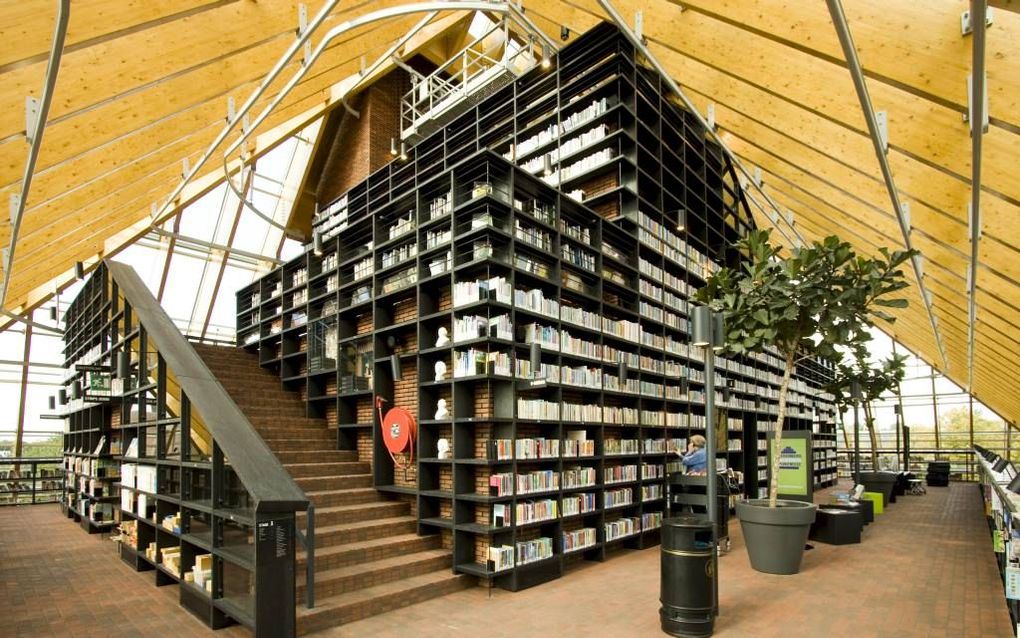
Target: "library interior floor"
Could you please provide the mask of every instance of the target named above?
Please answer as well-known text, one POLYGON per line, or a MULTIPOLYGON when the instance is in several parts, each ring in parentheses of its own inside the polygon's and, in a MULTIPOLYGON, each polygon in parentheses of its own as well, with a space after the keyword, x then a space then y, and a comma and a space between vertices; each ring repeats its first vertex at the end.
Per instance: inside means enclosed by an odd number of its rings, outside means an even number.
MULTIPOLYGON (((1013 635, 994 558, 987 544, 988 531, 977 486, 954 482, 947 488, 930 488, 925 496, 904 496, 865 530, 865 544, 833 546, 817 543, 806 553, 801 574, 794 576, 769 576, 751 570, 737 522, 731 520, 732 551, 721 559, 721 610, 714 635, 722 637, 864 636, 993 637, 1013 635)), ((96 560, 104 551, 114 557, 116 545, 102 536, 82 534, 75 526, 60 524, 58 507, 0 508, 0 615, 14 636, 100 636, 116 627, 119 636, 247 636, 249 632, 237 626, 213 633, 177 603, 176 587, 157 588, 118 560, 96 560)), ((658 636, 659 548, 627 551, 603 563, 586 563, 572 576, 517 593, 474 588, 315 634, 321 636, 475 636, 483 625, 491 638, 538 636, 658 636), (600 595, 611 588, 613 597, 600 595)))

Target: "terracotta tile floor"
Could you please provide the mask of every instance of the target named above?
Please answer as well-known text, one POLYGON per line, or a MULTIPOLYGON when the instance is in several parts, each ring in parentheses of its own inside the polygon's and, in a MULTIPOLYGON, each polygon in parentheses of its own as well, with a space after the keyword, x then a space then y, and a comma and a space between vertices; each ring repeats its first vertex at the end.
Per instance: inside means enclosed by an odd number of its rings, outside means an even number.
MULTIPOLYGON (((865 530, 863 544, 837 547, 817 543, 806 553, 801 575, 770 576, 751 571, 737 521, 731 521, 732 551, 721 559, 721 608, 716 637, 962 637, 1003 638, 1013 636, 976 485, 956 483, 949 488, 931 488, 925 497, 903 496, 865 530)), ((135 574, 114 555, 115 544, 84 533, 53 506, 0 508, 0 636, 108 636, 227 636, 244 634, 239 628, 212 633, 177 605, 175 587, 154 588, 150 573, 135 574)), ((498 590, 472 589, 317 634, 333 637, 479 636, 520 638, 533 636, 640 637, 661 635, 658 621, 659 553, 653 549, 621 552, 604 563, 582 564, 560 579, 516 594, 498 590)))

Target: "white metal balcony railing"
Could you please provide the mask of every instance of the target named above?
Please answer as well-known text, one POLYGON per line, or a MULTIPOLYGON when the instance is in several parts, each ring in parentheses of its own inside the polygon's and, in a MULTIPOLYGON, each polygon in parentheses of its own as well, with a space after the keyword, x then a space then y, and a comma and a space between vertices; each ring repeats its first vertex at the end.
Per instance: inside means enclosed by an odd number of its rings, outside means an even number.
POLYGON ((512 34, 509 19, 505 17, 488 28, 486 32, 475 38, 448 61, 427 76, 411 71, 412 88, 402 97, 401 112, 401 139, 406 140, 414 136, 424 136, 461 112, 457 107, 471 104, 535 66, 542 52, 536 49, 539 45, 531 38, 518 42, 512 34))

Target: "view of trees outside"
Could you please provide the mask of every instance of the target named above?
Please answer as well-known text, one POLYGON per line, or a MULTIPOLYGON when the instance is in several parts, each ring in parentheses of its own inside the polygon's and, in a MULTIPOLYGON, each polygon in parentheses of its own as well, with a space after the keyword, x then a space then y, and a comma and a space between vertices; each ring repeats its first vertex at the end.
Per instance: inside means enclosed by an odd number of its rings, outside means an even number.
MULTIPOLYGON (((911 471, 923 471, 930 460, 950 461, 953 473, 962 478, 973 478, 974 467, 970 436, 971 404, 969 396, 956 384, 936 372, 933 380, 932 368, 916 357, 909 355, 899 395, 890 393, 874 403, 875 425, 879 441, 879 455, 892 461, 897 449, 902 450, 902 435, 897 439, 897 416, 895 406, 902 405, 902 423, 910 429, 911 471)), ((973 442, 995 451, 1009 450, 1020 465, 1020 431, 1011 428, 1001 417, 978 401, 973 400, 973 442)), ((837 444, 839 452, 853 451, 854 410, 849 409, 842 415, 844 428, 838 431, 837 444)), ((893 351, 892 341, 882 333, 874 330, 871 352, 873 361, 885 360, 893 351)), ((871 446, 864 422, 864 412, 860 410, 861 466, 869 469, 871 446)), ((846 474, 853 456, 844 454, 840 457, 846 474)), ((900 345, 895 352, 910 355, 900 345)), ((901 451, 898 467, 903 464, 901 451)))

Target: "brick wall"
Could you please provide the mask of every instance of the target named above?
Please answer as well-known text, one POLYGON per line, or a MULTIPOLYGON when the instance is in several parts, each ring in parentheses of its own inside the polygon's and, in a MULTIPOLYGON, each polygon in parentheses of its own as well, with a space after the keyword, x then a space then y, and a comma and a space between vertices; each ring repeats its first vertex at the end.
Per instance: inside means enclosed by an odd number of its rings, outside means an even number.
POLYGON ((375 424, 376 415, 374 406, 371 396, 357 399, 356 410, 356 415, 357 423, 371 423, 375 424))
POLYGON ((373 442, 371 429, 359 429, 357 441, 358 461, 373 463, 373 442))
POLYGON ((358 316, 356 327, 356 335, 369 334, 373 329, 373 316, 371 312, 366 313, 358 316))
POLYGON ((329 150, 329 154, 323 169, 316 195, 317 200, 322 203, 330 202, 361 181, 370 173, 392 159, 390 152, 390 138, 399 138, 400 96, 410 87, 406 73, 397 69, 379 80, 351 101, 351 106, 360 112, 360 119, 348 114, 342 114, 343 119, 329 150))
POLYGON ((474 458, 487 458, 488 452, 488 445, 492 438, 492 433, 491 425, 485 424, 481 424, 474 427, 474 458))

